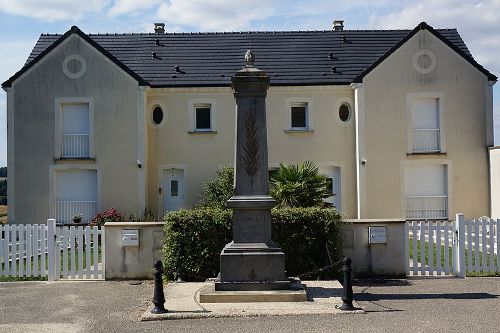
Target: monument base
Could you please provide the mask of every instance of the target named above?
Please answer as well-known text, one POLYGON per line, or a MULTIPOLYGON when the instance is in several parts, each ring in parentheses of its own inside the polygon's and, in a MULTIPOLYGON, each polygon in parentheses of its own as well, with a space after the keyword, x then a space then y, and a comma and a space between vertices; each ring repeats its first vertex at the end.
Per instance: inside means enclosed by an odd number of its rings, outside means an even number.
POLYGON ((272 290, 268 289, 263 290, 257 289, 263 287, 270 287, 267 282, 262 283, 256 282, 236 283, 225 283, 217 282, 204 287, 200 292, 199 297, 199 303, 236 303, 259 302, 302 302, 307 301, 307 295, 303 285, 301 284, 300 280, 292 280, 290 281, 282 281, 270 282, 275 284, 274 287, 279 286, 287 286, 287 289, 276 289, 272 290), (245 289, 225 290, 217 290, 217 286, 225 285, 227 286, 231 284, 234 286, 238 285, 245 289))
POLYGON ((258 283, 266 282, 283 281, 287 280, 285 274, 285 256, 279 246, 273 243, 269 244, 263 243, 237 243, 231 242, 226 245, 222 251, 220 257, 220 279, 221 283, 260 282, 258 283))

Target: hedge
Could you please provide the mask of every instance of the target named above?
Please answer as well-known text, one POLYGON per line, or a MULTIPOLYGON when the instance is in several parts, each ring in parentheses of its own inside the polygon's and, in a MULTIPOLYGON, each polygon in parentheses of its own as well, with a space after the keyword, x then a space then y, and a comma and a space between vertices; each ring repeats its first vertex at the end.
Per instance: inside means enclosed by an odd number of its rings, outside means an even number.
MULTIPOLYGON (((286 268, 288 276, 299 276, 310 279, 327 279, 337 277, 340 265, 336 264, 341 259, 341 218, 335 209, 315 208, 292 208, 280 209, 276 208, 272 210, 272 220, 273 240, 279 244, 285 253, 286 257, 286 268)), ((199 208, 191 210, 185 210, 169 213, 165 216, 164 263, 167 278, 173 280, 179 276, 186 281, 202 281, 208 278, 216 277, 219 271, 219 258, 222 248, 232 240, 232 210, 217 208, 199 208)))

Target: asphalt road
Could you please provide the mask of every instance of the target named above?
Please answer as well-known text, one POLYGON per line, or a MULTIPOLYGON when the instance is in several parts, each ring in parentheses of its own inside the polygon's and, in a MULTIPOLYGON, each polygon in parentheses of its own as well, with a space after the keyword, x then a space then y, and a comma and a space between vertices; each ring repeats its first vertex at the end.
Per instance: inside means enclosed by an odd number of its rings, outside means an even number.
POLYGON ((149 304, 154 286, 149 282, 134 286, 126 282, 112 282, 0 283, 0 332, 52 332, 244 332, 435 332, 500 332, 500 278, 469 278, 465 279, 445 278, 382 281, 358 281, 354 288, 355 298, 367 313, 349 315, 241 318, 180 320, 151 322, 140 322, 139 318, 149 304))

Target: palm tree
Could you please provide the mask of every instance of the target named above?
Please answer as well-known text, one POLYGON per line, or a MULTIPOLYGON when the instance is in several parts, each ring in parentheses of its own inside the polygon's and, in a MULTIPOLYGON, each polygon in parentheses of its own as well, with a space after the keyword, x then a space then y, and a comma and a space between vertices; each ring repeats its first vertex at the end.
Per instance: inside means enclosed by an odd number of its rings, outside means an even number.
POLYGON ((291 165, 281 164, 278 170, 271 175, 271 196, 278 202, 278 206, 285 207, 305 207, 320 206, 324 205, 323 199, 332 195, 329 189, 327 177, 319 173, 318 167, 312 162, 307 161, 299 165, 291 165))

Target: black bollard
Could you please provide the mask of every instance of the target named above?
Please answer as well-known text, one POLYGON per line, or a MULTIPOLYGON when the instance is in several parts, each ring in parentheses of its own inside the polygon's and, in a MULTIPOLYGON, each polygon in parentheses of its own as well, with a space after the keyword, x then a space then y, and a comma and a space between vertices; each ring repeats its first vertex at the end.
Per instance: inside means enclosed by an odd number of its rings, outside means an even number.
POLYGON ((342 299, 343 303, 339 310, 345 310, 347 311, 352 310, 356 310, 353 305, 353 301, 352 278, 351 274, 352 270, 351 265, 352 261, 350 257, 345 257, 343 261, 343 265, 341 270, 343 273, 344 278, 343 281, 343 292, 342 299))
POLYGON ((168 312, 164 307, 165 299, 163 288, 163 267, 162 263, 159 259, 154 265, 154 281, 155 285, 154 288, 154 292, 153 303, 155 306, 151 311, 151 313, 156 314, 160 314, 168 312))

